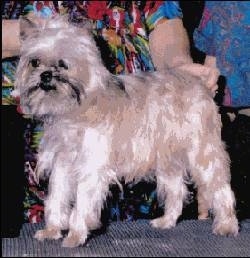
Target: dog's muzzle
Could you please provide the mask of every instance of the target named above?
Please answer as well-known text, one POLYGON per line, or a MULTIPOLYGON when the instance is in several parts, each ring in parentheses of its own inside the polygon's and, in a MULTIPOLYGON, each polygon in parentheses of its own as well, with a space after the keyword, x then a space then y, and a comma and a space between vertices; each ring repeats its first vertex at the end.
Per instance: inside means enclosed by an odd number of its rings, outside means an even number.
POLYGON ((41 79, 41 83, 39 85, 40 88, 45 91, 55 90, 56 89, 55 86, 54 86, 50 84, 52 80, 52 72, 50 71, 46 71, 42 73, 41 73, 40 77, 41 79))

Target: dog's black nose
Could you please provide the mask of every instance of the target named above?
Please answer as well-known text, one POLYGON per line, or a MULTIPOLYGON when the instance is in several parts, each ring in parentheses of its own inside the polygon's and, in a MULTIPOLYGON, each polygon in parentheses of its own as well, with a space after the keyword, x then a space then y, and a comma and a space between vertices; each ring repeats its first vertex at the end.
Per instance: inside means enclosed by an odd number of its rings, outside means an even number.
POLYGON ((44 72, 40 75, 41 79, 42 82, 46 84, 50 83, 52 79, 52 72, 50 71, 46 71, 44 72))
POLYGON ((55 86, 51 85, 50 83, 52 80, 52 72, 50 71, 46 71, 44 72, 40 75, 41 79, 41 83, 39 85, 42 90, 47 91, 54 90, 56 89, 55 86))

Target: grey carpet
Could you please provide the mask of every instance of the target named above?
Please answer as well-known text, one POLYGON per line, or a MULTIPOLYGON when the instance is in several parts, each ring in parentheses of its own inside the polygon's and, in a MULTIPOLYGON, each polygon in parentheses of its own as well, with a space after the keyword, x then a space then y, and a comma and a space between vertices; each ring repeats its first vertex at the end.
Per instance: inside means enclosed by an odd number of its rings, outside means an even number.
POLYGON ((5 257, 95 257, 183 257, 250 257, 250 220, 245 220, 241 222, 241 232, 237 238, 216 236, 211 233, 211 220, 204 221, 192 220, 181 221, 175 228, 167 230, 159 230, 151 228, 148 220, 140 220, 133 222, 111 222, 106 233, 90 238, 88 242, 83 246, 71 249, 61 247, 62 240, 57 240, 40 242, 32 238, 36 230, 43 228, 43 223, 35 224, 24 224, 19 238, 2 238, 2 256, 5 257))

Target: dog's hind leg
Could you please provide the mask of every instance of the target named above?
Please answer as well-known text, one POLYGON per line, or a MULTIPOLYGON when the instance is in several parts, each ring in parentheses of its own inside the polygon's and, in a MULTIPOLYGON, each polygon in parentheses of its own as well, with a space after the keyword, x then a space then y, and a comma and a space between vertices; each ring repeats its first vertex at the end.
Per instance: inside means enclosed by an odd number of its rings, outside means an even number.
POLYGON ((170 228, 175 226, 178 218, 181 215, 183 207, 183 203, 186 197, 187 193, 187 188, 184 182, 184 169, 181 164, 177 162, 172 160, 165 170, 160 170, 156 172, 157 182, 158 201, 161 202, 165 205, 164 210, 164 214, 162 217, 155 219, 151 221, 151 225, 154 227, 163 229, 170 228))
POLYGON ((226 235, 237 235, 238 231, 238 222, 235 215, 235 199, 230 184, 230 172, 229 159, 219 136, 215 135, 211 138, 207 136, 205 140, 200 139, 196 141, 192 141, 197 143, 196 148, 193 144, 192 150, 188 153, 191 175, 197 186, 203 202, 206 203, 206 207, 210 207, 214 216, 213 231, 215 234, 226 235))

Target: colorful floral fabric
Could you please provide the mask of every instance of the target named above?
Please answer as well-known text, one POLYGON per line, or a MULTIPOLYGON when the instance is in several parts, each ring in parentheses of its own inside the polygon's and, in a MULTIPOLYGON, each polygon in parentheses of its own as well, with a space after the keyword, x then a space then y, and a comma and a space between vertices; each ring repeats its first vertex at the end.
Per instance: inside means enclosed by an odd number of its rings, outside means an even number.
POLYGON ((12 98, 11 95, 10 95, 13 89, 14 78, 18 60, 19 59, 15 58, 12 60, 6 61, 2 61, 2 105, 15 105, 16 103, 15 99, 12 98))
POLYGON ((226 93, 224 101, 224 105, 237 107, 246 106, 250 106, 250 1, 207 1, 205 5, 203 16, 199 26, 194 33, 194 42, 199 49, 209 55, 215 56, 217 60, 217 65, 220 70, 222 75, 226 78, 226 93))
MULTIPOLYGON (((177 1, 4 1, 2 11, 2 18, 9 19, 16 19, 21 15, 28 15, 31 11, 37 16, 44 18, 48 18, 58 14, 68 14, 70 21, 74 23, 80 23, 87 19, 93 22, 93 34, 101 51, 104 63, 113 74, 133 73, 139 71, 154 71, 154 67, 149 53, 148 40, 148 34, 161 19, 169 19, 183 16, 177 1)), ((40 222, 43 218, 43 202, 46 195, 47 182, 40 182, 39 186, 35 180, 34 171, 36 163, 37 148, 43 132, 42 125, 27 117, 24 135, 26 143, 25 146, 25 174, 27 179, 25 201, 24 199, 25 215, 26 222, 40 222)), ((133 220, 140 217, 147 218, 151 218, 157 216, 161 209, 158 207, 155 188, 155 184, 143 183, 124 185, 124 192, 122 193, 113 187, 113 196, 110 207, 110 219, 115 220, 133 220)), ((18 58, 11 60, 4 60, 2 63, 2 77, 3 105, 15 104, 18 105, 18 100, 11 97, 10 94, 13 88, 15 70, 18 62, 18 58)))

